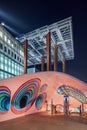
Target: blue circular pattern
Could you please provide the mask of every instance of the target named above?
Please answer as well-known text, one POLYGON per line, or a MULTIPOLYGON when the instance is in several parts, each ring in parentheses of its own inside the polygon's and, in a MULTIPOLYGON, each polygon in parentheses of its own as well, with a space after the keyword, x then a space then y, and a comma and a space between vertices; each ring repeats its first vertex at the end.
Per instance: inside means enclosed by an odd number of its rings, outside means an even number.
POLYGON ((3 87, 5 88, 0 88, 0 112, 7 112, 11 107, 10 97, 10 93, 8 89, 7 91, 7 88, 3 87))
POLYGON ((41 109, 43 104, 44 104, 44 103, 46 99, 46 93, 42 93, 44 94, 40 94, 37 98, 35 104, 37 110, 41 109))
POLYGON ((39 88, 39 80, 34 81, 36 80, 31 80, 33 81, 29 81, 25 83, 21 86, 19 88, 14 95, 12 99, 12 105, 13 103, 12 110, 15 114, 20 114, 28 110, 33 104, 36 98, 39 88))

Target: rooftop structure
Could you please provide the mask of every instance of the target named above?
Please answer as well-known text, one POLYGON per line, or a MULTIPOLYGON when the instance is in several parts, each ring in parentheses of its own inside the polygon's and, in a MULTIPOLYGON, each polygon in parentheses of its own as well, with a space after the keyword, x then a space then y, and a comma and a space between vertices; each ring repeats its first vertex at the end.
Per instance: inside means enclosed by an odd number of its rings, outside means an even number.
MULTIPOLYGON (((41 58, 42 56, 47 57, 46 44, 46 36, 48 33, 49 31, 51 34, 51 58, 53 63, 54 61, 54 45, 57 44, 58 46, 58 61, 62 62, 65 60, 63 59, 70 60, 74 59, 74 52, 73 43, 72 26, 72 17, 70 17, 65 19, 50 25, 45 25, 47 26, 42 27, 31 32, 29 32, 25 34, 20 35, 20 37, 18 38, 21 43, 23 43, 27 38, 28 42, 28 66, 39 64, 41 64, 41 58)), ((47 62, 45 59, 45 63, 47 62)))

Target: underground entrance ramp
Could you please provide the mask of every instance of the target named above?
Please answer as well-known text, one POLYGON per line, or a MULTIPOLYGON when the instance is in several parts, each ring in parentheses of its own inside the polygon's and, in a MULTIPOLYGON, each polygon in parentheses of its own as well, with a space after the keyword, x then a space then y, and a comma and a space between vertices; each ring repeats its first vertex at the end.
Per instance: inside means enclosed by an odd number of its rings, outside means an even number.
POLYGON ((87 103, 87 99, 85 94, 80 90, 76 88, 72 87, 68 85, 63 85, 57 88, 59 89, 57 90, 58 94, 64 95, 64 103, 63 107, 64 113, 68 114, 72 112, 73 114, 73 112, 76 113, 76 112, 80 114, 85 111, 83 110, 84 108, 83 104, 86 104, 87 103), (80 102, 81 102, 82 105, 81 105, 77 107, 75 105, 75 108, 73 107, 71 107, 70 103, 71 105, 70 97, 72 97, 76 100, 80 102), (72 110, 75 109, 76 109, 77 110, 72 110), (74 109, 71 109, 72 108, 74 109))
MULTIPOLYGON (((46 71, 48 72, 43 72, 31 74, 27 74, 20 76, 15 77, 0 81, 0 104, 0 122, 3 121, 19 117, 34 113, 40 112, 42 111, 46 111, 46 108, 47 104, 51 104, 51 102, 56 106, 57 104, 61 104, 59 105, 62 106, 64 105, 64 95, 58 93, 58 88, 62 88, 64 93, 69 95, 70 96, 70 100, 69 102, 71 107, 74 108, 80 106, 83 102, 83 106, 85 103, 84 111, 87 111, 87 105, 86 107, 87 99, 86 101, 87 91, 87 84, 71 76, 64 73, 56 72, 50 72, 46 71), (65 87, 60 87, 62 86, 67 86, 65 87), (3 104, 6 102, 6 105, 3 104), (74 97, 73 95, 74 93, 74 97), (4 95, 4 99, 3 97, 4 95)), ((60 111, 63 111, 63 107, 60 107, 60 111)), ((51 109, 50 107, 49 110, 51 109)))
POLYGON ((70 96, 76 99, 80 102, 86 104, 87 103, 87 99, 85 94, 80 90, 79 91, 79 86, 78 89, 67 85, 63 85, 57 88, 59 89, 57 90, 58 94, 60 94, 70 96))

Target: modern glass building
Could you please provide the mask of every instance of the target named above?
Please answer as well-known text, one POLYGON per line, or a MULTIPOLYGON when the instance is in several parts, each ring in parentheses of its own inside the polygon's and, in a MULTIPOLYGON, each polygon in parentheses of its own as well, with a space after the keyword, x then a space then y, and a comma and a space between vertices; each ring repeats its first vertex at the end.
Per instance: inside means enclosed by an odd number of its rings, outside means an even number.
POLYGON ((11 77, 13 77, 17 75, 22 75, 24 72, 24 51, 23 46, 9 33, 1 24, 0 26, 0 80, 5 79, 11 77))

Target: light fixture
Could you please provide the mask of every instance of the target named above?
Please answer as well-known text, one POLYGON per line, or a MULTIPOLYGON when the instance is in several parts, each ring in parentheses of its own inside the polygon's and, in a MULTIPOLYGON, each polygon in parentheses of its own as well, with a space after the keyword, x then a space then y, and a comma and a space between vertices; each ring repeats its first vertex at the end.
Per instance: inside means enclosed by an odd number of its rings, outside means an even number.
POLYGON ((3 22, 0 23, 2 24, 0 25, 5 26, 5 23, 3 22))
POLYGON ((15 37, 16 40, 18 40, 18 37, 15 37))

